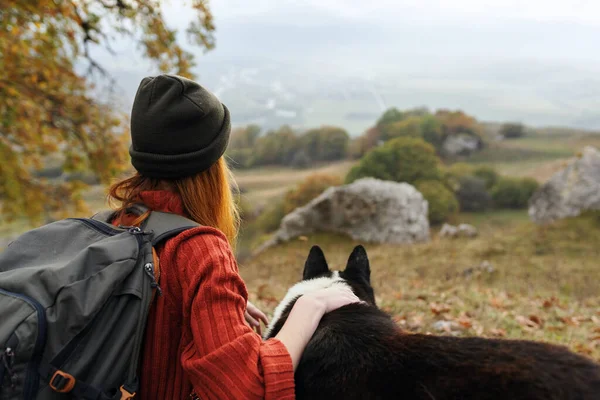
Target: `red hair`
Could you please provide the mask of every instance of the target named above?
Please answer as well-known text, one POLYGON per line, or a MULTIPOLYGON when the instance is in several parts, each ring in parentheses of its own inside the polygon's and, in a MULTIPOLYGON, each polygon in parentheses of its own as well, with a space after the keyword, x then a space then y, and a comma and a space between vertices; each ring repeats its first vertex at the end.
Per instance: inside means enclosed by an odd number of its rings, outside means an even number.
MULTIPOLYGON (((239 211, 233 197, 231 186, 233 182, 233 177, 225 159, 222 157, 207 170, 190 177, 175 179, 161 179, 149 178, 137 173, 133 176, 117 182, 110 187, 108 197, 110 204, 118 202, 117 211, 122 212, 128 207, 139 201, 139 194, 144 191, 163 189, 167 188, 180 195, 186 216, 202 225, 213 227, 223 232, 233 248, 236 242, 240 223, 239 211)), ((146 216, 141 216, 135 223, 141 222, 146 216)))

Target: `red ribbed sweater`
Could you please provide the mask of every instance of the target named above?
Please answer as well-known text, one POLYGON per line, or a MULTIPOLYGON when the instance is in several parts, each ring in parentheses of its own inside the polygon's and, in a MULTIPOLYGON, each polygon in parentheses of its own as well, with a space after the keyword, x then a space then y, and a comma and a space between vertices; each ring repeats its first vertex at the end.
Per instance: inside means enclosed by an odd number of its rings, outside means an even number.
MULTIPOLYGON (((245 321, 244 315, 248 296, 246 287, 239 274, 237 265, 226 237, 219 230, 209 227, 199 227, 187 231, 167 241, 157 249, 160 263, 160 286, 164 294, 156 297, 150 311, 140 373, 141 385, 139 396, 143 400, 188 399, 193 390, 200 399, 295 399, 292 360, 284 345, 277 339, 263 340, 245 321)), ((167 191, 150 191, 141 193, 141 201, 153 210, 183 214, 183 207, 180 197, 167 191)), ((124 219, 114 224, 128 222, 124 219)))

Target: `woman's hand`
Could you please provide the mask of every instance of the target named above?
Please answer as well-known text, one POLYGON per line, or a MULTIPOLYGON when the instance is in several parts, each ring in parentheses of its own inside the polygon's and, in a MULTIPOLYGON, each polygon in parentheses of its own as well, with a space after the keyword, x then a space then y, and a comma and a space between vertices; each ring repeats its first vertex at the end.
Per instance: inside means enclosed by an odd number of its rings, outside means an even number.
POLYGON ((296 369, 302 354, 307 344, 312 337, 323 315, 348 304, 362 302, 352 291, 348 286, 340 284, 323 289, 301 296, 296 302, 283 326, 279 332, 275 337, 283 343, 287 349, 291 357, 294 370, 296 369))
POLYGON ((262 336, 262 328, 260 322, 261 320, 265 325, 268 325, 268 319, 265 314, 261 311, 249 301, 247 303, 247 308, 245 312, 245 318, 249 325, 254 329, 255 329, 258 334, 262 336))

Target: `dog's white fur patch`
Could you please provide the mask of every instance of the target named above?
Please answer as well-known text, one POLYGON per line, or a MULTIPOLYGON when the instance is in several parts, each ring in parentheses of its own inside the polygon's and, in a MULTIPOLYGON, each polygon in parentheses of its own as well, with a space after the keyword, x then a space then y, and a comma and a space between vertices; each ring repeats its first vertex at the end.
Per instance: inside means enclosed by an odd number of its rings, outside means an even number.
POLYGON ((344 279, 339 276, 339 271, 333 271, 331 277, 321 277, 302 281, 291 287, 283 299, 274 310, 274 314, 266 331, 263 337, 268 337, 278 320, 281 318, 284 311, 293 300, 300 296, 322 289, 328 288, 334 285, 348 285, 344 279))

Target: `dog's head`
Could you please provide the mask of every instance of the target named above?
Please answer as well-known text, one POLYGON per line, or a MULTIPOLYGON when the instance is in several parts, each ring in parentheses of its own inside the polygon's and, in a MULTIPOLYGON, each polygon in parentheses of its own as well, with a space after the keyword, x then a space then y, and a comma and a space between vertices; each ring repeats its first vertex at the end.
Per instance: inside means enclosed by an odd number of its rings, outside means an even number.
POLYGON ((265 339, 275 336, 283 325, 297 299, 301 296, 317 290, 326 288, 336 285, 348 285, 360 299, 371 305, 376 306, 373 290, 370 283, 370 267, 367 253, 363 246, 356 246, 352 252, 343 271, 334 271, 330 270, 324 254, 321 248, 313 245, 304 266, 303 279, 298 283, 289 289, 286 295, 276 308, 272 319, 267 330, 264 335, 265 339))

